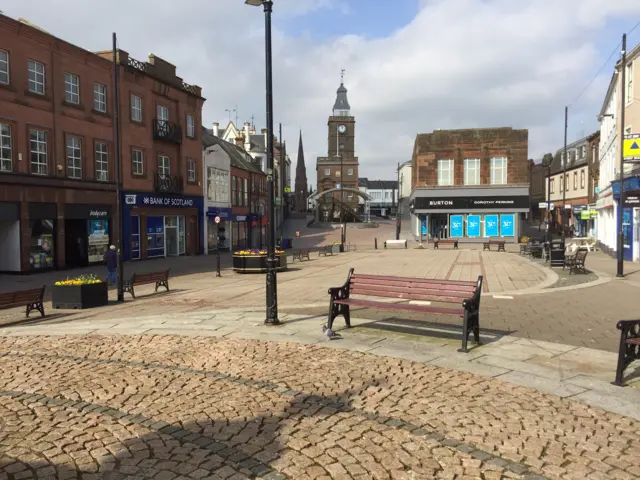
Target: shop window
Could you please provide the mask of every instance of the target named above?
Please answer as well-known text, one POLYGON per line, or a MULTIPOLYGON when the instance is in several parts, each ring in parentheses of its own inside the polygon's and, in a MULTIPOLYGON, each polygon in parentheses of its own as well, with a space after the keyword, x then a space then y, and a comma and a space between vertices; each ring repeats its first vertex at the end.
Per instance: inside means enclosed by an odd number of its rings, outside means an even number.
POLYGON ((464 159, 464 185, 480 185, 480 159, 464 159))
POLYGON ((453 166, 454 168, 454 161, 451 159, 445 159, 441 160, 438 160, 438 173, 437 171, 438 179, 438 185, 445 186, 449 185, 453 185, 454 177, 453 166))
POLYGON ((55 263, 55 247, 54 243, 55 231, 55 222, 53 218, 49 220, 33 220, 29 221, 30 233, 29 260, 31 268, 35 270, 47 268, 53 268, 55 263))
POLYGON ((132 149, 132 175, 140 176, 144 174, 144 160, 143 151, 136 149, 132 149))
POLYGON ((0 171, 5 172, 10 172, 13 170, 12 165, 12 130, 10 125, 6 124, 0 123, 0 171))
POLYGON ((81 146, 81 138, 69 135, 67 138, 67 177, 75 179, 82 179, 82 169, 81 146))
POLYGON ((98 219, 94 220, 88 220, 88 263, 101 263, 109 247, 109 221, 106 219, 98 219))
POLYGON ((97 181, 109 181, 108 166, 108 148, 106 143, 101 142, 97 142, 95 150, 95 165, 96 173, 95 171, 97 181))
POLYGON ((167 156, 159 155, 158 158, 158 175, 162 178, 166 178, 170 176, 170 158, 167 156))
POLYGON ((94 83, 94 110, 99 112, 106 113, 107 111, 107 87, 99 83, 94 83))
POLYGON ((47 138, 47 132, 39 130, 30 130, 30 153, 31 173, 39 175, 47 175, 48 173, 47 138))
POLYGON ((80 103, 79 80, 78 75, 70 73, 65 73, 65 101, 69 103, 78 105, 80 103))
POLYGON ((28 88, 29 92, 41 95, 45 95, 45 69, 44 64, 29 59, 28 64, 28 88))
POLYGON ((490 184, 495 185, 500 185, 507 184, 507 158, 505 157, 490 158, 490 184))

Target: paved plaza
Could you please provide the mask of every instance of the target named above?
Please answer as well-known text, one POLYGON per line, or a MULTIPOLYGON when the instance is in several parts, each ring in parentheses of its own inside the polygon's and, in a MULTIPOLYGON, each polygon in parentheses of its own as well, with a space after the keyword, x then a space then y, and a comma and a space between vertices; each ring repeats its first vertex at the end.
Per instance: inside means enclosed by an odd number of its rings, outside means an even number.
MULTIPOLYGON (((354 479, 639 478, 640 368, 629 367, 625 389, 610 385, 615 370, 619 320, 637 318, 633 301, 640 289, 638 267, 628 264, 626 279, 613 279, 615 262, 600 253, 590 254, 586 265, 598 274, 585 285, 515 253, 482 252, 478 247, 462 247, 459 251, 424 249, 373 250, 371 237, 392 238, 389 224, 377 229, 349 229, 356 251, 296 263, 277 277, 281 327, 264 326, 265 277, 232 273, 229 256, 223 258, 223 277, 215 278, 213 257, 183 258, 126 264, 130 272, 171 268, 171 292, 154 294, 150 285, 137 289, 138 298, 116 305, 114 289, 109 307, 78 311, 53 311, 47 302, 47 318, 24 319, 23 309, 0 311, 0 480, 35 478, 173 478, 354 479), (339 318, 335 324, 343 338, 331 342, 321 333, 328 306, 327 288, 344 283, 349 267, 363 273, 469 280, 485 276, 480 319, 482 345, 465 354, 457 353, 461 336, 459 318, 428 318, 370 309, 353 309, 350 331, 339 318)), ((35 277, 0 277, 0 290, 8 290, 52 282, 66 274, 57 272, 35 277)), ((330 243, 340 234, 328 229, 306 229, 300 243, 310 247, 330 243)))

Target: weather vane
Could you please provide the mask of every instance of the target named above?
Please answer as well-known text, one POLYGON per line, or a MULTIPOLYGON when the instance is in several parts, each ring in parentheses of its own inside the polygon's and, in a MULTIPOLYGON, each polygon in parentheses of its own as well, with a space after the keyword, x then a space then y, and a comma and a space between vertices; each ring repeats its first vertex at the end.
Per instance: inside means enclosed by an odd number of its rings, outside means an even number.
POLYGON ((341 83, 343 83, 345 71, 345 69, 341 69, 341 83))

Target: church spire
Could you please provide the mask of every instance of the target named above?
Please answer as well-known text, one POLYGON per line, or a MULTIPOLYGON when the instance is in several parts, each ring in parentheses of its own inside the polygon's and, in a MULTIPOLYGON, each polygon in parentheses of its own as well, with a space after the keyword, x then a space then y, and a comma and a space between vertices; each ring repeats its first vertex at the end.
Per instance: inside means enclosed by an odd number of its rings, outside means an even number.
POLYGON ((343 68, 341 71, 341 82, 337 92, 336 100, 333 107, 333 116, 350 116, 350 106, 347 97, 347 90, 344 84, 344 77, 345 71, 343 68))
POLYGON ((307 199, 308 195, 307 190, 307 179, 302 138, 302 133, 300 130, 298 153, 296 169, 295 188, 295 207, 297 211, 302 212, 307 211, 307 199))

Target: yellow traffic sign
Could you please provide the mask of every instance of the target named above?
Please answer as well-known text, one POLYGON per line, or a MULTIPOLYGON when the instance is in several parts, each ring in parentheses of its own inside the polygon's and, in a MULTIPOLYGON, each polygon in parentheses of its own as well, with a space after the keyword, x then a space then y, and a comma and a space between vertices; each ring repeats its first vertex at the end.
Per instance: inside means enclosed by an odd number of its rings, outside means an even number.
POLYGON ((629 134, 624 136, 623 145, 623 154, 624 160, 629 161, 640 161, 640 134, 629 134))

